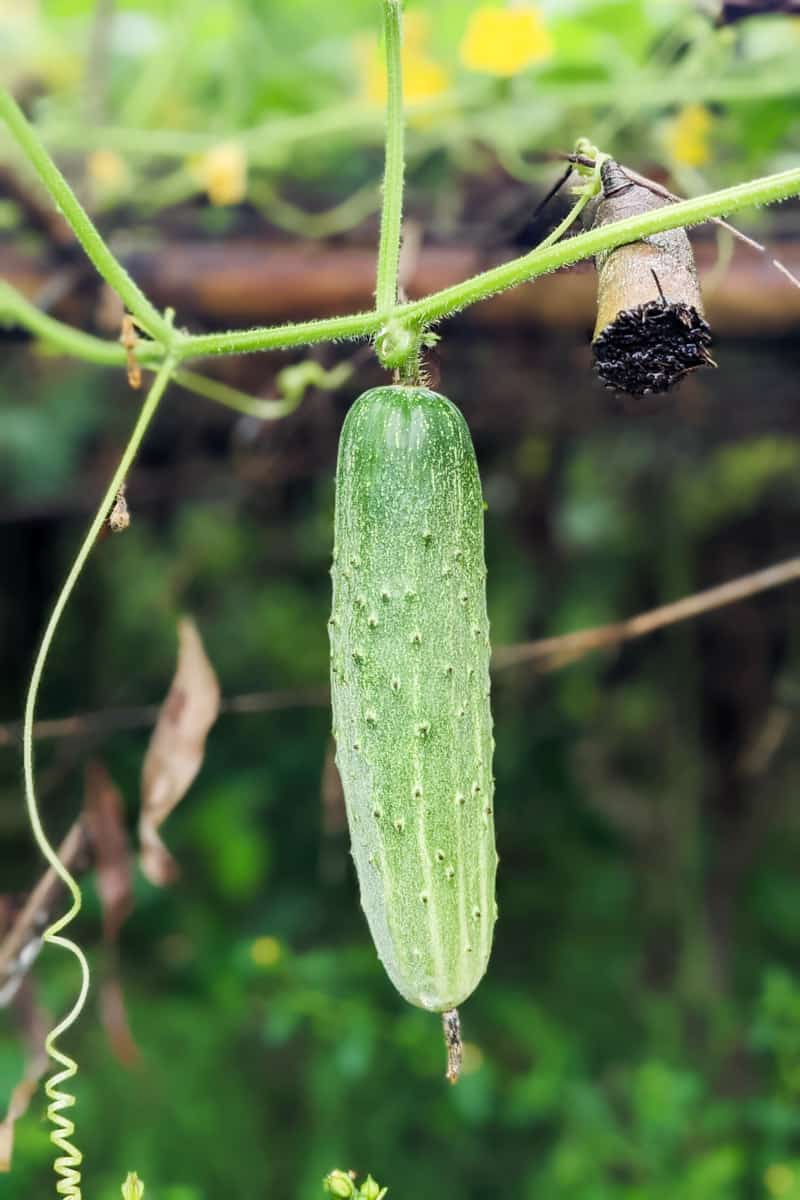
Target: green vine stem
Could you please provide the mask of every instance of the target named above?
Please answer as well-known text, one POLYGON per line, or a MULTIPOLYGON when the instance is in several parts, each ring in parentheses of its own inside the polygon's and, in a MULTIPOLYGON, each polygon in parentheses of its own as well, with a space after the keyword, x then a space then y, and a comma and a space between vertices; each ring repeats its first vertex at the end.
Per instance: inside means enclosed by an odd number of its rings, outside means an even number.
MULTIPOLYGON (((178 160, 204 151, 224 140, 234 139, 246 148, 249 163, 255 166, 272 167, 285 161, 290 152, 307 142, 362 135, 378 142, 384 123, 382 108, 358 101, 341 104, 311 113, 279 117, 227 134, 169 129, 146 129, 125 125, 81 127, 57 118, 43 121, 44 136, 60 151, 71 152, 98 149, 112 149, 132 159, 161 160, 178 160)), ((478 108, 484 94, 476 92, 473 100, 459 92, 450 91, 412 105, 415 115, 433 117, 451 112, 454 106, 464 102, 478 108)))
MULTIPOLYGON (((7 282, 0 280, 0 326, 10 327, 16 325, 21 326, 71 357, 104 366, 124 366, 126 362, 126 352, 118 342, 101 339, 58 321, 34 305, 7 282)), ((150 367, 152 363, 163 359, 164 351, 160 343, 142 340, 138 345, 136 352, 137 360, 142 367, 150 367)))
MULTIPOLYGON (((696 224, 752 206, 775 202, 800 193, 800 168, 796 168, 661 208, 580 234, 566 241, 541 248, 415 302, 397 306, 394 318, 422 328, 492 295, 606 250, 668 229, 696 224)), ((378 311, 274 327, 193 336, 176 334, 146 299, 111 253, 17 105, 6 91, 0 90, 0 114, 8 121, 20 145, 28 155, 103 278, 121 295, 133 314, 141 317, 143 300, 147 315, 161 327, 153 332, 166 345, 170 345, 177 361, 208 355, 249 352, 313 344, 320 341, 373 336, 384 322, 378 311)), ((383 0, 389 6, 396 7, 393 0, 383 0)))
POLYGON ((259 180, 250 185, 248 195, 251 200, 271 223, 288 232, 307 239, 323 239, 351 229, 378 209, 377 186, 374 182, 356 190, 341 202, 323 211, 308 211, 285 200, 274 185, 266 180, 259 180))
POLYGON ((589 187, 584 187, 574 204, 563 220, 559 224, 542 242, 538 244, 537 249, 541 251, 558 242, 578 218, 594 194, 589 187))
POLYGON ((12 135, 36 171, 51 197, 55 201, 89 258, 106 281, 113 287, 144 330, 167 345, 172 339, 172 331, 167 321, 154 307, 112 253, 58 168, 50 157, 32 125, 28 121, 7 89, 0 89, 0 114, 5 120, 12 135))
POLYGON ((302 392, 288 394, 281 398, 261 398, 252 396, 220 381, 203 376, 195 372, 183 369, 176 369, 173 374, 174 382, 200 396, 223 405, 242 414, 262 420, 275 420, 289 415, 299 404, 303 396, 302 392))
MULTIPOLYGON (((422 299, 395 307, 394 319, 419 329, 502 291, 617 246, 674 228, 696 224, 752 206, 776 202, 800 193, 800 168, 796 168, 670 205, 588 231, 557 244, 534 248, 531 252, 422 299)), ((291 348, 331 340, 374 336, 384 324, 382 315, 376 311, 298 323, 194 336, 174 333, 166 326, 164 336, 178 362, 198 357, 291 348)), ((105 244, 13 101, 0 90, 0 115, 8 115, 9 103, 14 109, 21 146, 36 145, 44 183, 54 177, 59 181, 59 191, 54 196, 76 233, 87 225, 104 250, 92 260, 108 283, 117 290, 123 278, 141 295, 105 244)), ((86 342, 87 335, 73 331, 70 351, 81 357, 110 353, 86 342)), ((157 358, 164 349, 147 349, 146 354, 157 358)), ((40 314, 40 326, 50 319, 40 314)))
POLYGON ((43 934, 43 942, 66 949, 76 957, 80 968, 79 994, 73 1007, 46 1038, 46 1052, 60 1068, 46 1083, 45 1090, 49 1100, 48 1117, 52 1124, 51 1141, 60 1153, 53 1164, 60 1177, 56 1190, 70 1200, 81 1200, 80 1175, 81 1153, 70 1141, 74 1133, 74 1123, 62 1113, 75 1105, 75 1097, 62 1086, 77 1074, 77 1064, 57 1047, 57 1042, 79 1017, 85 1004, 90 980, 89 966, 84 953, 76 943, 61 934, 81 910, 81 892, 75 879, 61 861, 43 829, 35 789, 33 734, 38 694, 48 654, 63 613, 109 511, 124 481, 173 371, 173 361, 169 357, 162 365, 146 397, 131 435, 116 470, 86 534, 48 620, 34 664, 26 700, 23 729, 23 760, 25 795, 28 815, 35 840, 42 854, 65 886, 71 899, 69 910, 50 925, 43 934))
MULTIPOLYGON (((99 338, 67 325, 44 313, 8 284, 0 280, 0 326, 21 326, 38 336, 47 344, 75 358, 103 366, 125 366, 127 353, 119 343, 99 338)), ((175 369, 172 379, 186 390, 246 415, 262 420, 272 420, 286 416, 299 404, 303 394, 291 394, 279 399, 257 397, 219 381, 185 369, 175 369)), ((155 371, 164 355, 161 344, 144 340, 137 345, 136 355, 138 363, 144 370, 155 371)))
POLYGON ((747 207, 779 201, 800 193, 800 167, 657 209, 592 230, 543 250, 537 248, 525 255, 475 276, 466 281, 404 307, 404 315, 426 322, 436 321, 492 295, 620 245, 640 240, 663 231, 703 223, 712 217, 730 214, 747 207))
POLYGON ((402 17, 401 0, 383 0, 383 21, 387 78, 386 135, 382 208, 376 282, 376 311, 386 316, 390 315, 397 302, 398 274, 402 224, 404 173, 404 126, 402 64, 401 59, 402 17))
MULTIPOLYGON (((398 305, 393 314, 398 321, 424 325, 442 319, 495 294, 593 256, 602 251, 674 228, 702 223, 714 217, 733 213, 747 207, 776 202, 800 194, 800 167, 789 170, 660 208, 588 231, 555 245, 535 249, 527 254, 414 302, 398 305)), ((176 355, 181 360, 190 357, 288 348, 329 340, 375 335, 383 323, 379 313, 362 313, 289 325, 184 337, 176 347, 176 355)))
MULTIPOLYGON (((564 241, 542 247, 422 299, 395 307, 393 318, 401 324, 420 329, 492 295, 617 246, 681 226, 693 225, 752 206, 776 202, 800 193, 800 168, 795 168, 670 205, 591 230, 564 241)), ((228 331, 196 336, 175 333, 145 298, 110 251, 10 95, 0 90, 0 114, 8 120, 23 150, 29 154, 40 175, 104 279, 117 290, 137 318, 143 314, 150 319, 143 322, 180 363, 196 357, 291 348, 331 340, 374 336, 384 324, 382 313, 374 311, 287 325, 228 331)), ((90 349, 85 335, 75 332, 72 344, 76 352, 90 349)), ((157 357, 164 349, 146 352, 157 357)))

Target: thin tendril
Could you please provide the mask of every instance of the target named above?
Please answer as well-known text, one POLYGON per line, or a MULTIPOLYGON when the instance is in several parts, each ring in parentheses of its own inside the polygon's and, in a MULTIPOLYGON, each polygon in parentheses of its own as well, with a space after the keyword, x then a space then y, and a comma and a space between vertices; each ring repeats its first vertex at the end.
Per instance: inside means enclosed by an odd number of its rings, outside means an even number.
POLYGON ((537 244, 536 249, 540 250, 548 247, 558 241, 577 219, 593 196, 592 190, 587 189, 582 191, 575 203, 565 217, 559 224, 547 237, 537 244))
POLYGON ((33 733, 38 694, 48 654, 63 613, 120 487, 124 482, 142 440, 167 385, 174 365, 169 356, 160 369, 147 395, 117 468, 93 519, 58 597, 47 625, 34 663, 26 700, 23 730, 23 755, 25 796, 28 815, 34 838, 42 854, 66 887, 72 902, 67 912, 53 922, 44 932, 42 941, 69 951, 77 959, 80 969, 80 986, 77 1000, 69 1012, 48 1035, 45 1045, 48 1054, 61 1068, 44 1085, 49 1101, 48 1118, 55 1127, 51 1134, 51 1142, 61 1152, 54 1162, 55 1173, 61 1177, 56 1186, 57 1193, 71 1200, 81 1200, 80 1175, 81 1153, 69 1140, 74 1134, 75 1125, 62 1111, 75 1105, 75 1097, 68 1091, 61 1090, 63 1085, 77 1074, 78 1065, 55 1046, 56 1042, 78 1019, 84 1006, 90 983, 89 965, 83 951, 70 939, 59 935, 81 910, 81 893, 76 881, 59 857, 44 831, 36 798, 33 743, 33 733))

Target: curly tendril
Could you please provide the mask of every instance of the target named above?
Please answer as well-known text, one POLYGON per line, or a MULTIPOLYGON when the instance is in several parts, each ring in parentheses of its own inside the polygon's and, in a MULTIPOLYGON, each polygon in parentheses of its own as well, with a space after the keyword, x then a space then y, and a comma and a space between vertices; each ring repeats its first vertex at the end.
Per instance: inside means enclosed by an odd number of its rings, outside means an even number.
POLYGON ((23 730, 23 761, 26 805, 33 836, 44 857, 65 886, 72 900, 68 911, 52 923, 43 933, 43 941, 69 951, 77 959, 80 969, 79 994, 73 1007, 47 1037, 45 1047, 49 1056, 60 1068, 44 1085, 49 1101, 47 1115, 53 1126, 51 1141, 59 1152, 53 1167, 59 1178, 56 1191, 68 1200, 81 1200, 81 1153, 71 1141, 75 1131, 74 1122, 63 1113, 75 1104, 74 1094, 62 1087, 78 1073, 78 1064, 56 1047, 58 1040, 79 1018, 87 997, 90 981, 89 965, 81 948, 61 933, 81 911, 81 893, 76 881, 57 854, 43 829, 36 797, 33 742, 37 698, 48 654, 62 615, 100 531, 129 470, 175 366, 170 354, 161 367, 147 395, 117 468, 87 532, 49 618, 33 667, 26 700, 23 730))

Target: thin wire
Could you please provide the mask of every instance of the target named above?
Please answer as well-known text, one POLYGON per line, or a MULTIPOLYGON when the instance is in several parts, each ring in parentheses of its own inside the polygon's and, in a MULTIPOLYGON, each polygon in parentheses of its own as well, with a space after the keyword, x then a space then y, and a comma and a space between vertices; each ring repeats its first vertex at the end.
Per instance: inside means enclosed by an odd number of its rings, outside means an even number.
POLYGON ((536 207, 531 215, 531 220, 535 220, 557 194, 568 180, 572 173, 572 166, 570 163, 563 173, 552 186, 536 207))

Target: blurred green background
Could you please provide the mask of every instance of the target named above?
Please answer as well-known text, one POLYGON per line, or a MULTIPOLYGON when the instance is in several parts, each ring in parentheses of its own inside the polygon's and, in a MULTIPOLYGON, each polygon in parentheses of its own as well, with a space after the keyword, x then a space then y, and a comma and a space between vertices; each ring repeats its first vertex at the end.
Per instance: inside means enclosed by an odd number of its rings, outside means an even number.
MULTIPOLYGON (((380 969, 360 910, 329 746, 330 713, 318 702, 219 717, 200 776, 163 830, 183 875, 163 891, 136 877, 136 906, 120 937, 121 974, 139 1063, 126 1069, 113 1054, 94 995, 68 1046, 80 1062, 78 1122, 87 1197, 115 1197, 126 1170, 137 1169, 152 1200, 320 1196, 320 1177, 334 1166, 372 1172, 394 1198, 516 1196, 535 1200, 800 1199, 800 816, 800 614, 788 587, 545 675, 526 664, 495 674, 499 925, 489 975, 461 1013, 467 1049, 463 1082, 448 1089, 439 1021, 402 1003, 380 969)), ((429 369, 470 421, 484 481, 490 618, 496 646, 607 622, 796 555, 800 504, 797 334, 718 339, 718 365, 644 413, 610 400, 591 378, 587 327, 450 321, 429 369)), ((381 157, 379 5, 371 0, 88 4, 85 0, 28 0, 0 7, 0 68, 116 248, 200 244, 243 236, 282 246, 325 234, 334 250, 373 244, 381 157)), ((434 0, 408 6, 409 211, 434 245, 531 244, 530 213, 559 170, 535 155, 569 147, 579 135, 693 193, 796 164, 800 140, 800 20, 780 16, 714 25, 718 5, 630 0, 507 7, 434 0)), ((46 675, 39 713, 54 717, 161 701, 173 673, 178 616, 193 614, 226 696, 325 685, 335 442, 348 403, 381 375, 368 353, 341 345, 314 354, 327 366, 356 354, 352 379, 335 393, 312 390, 292 417, 260 425, 173 388, 129 481, 132 529, 98 545, 63 623, 46 675)), ((39 631, 131 423, 138 400, 118 374, 64 361, 8 329, 0 358, 0 720, 17 721, 39 631)), ((27 170, 1 137, 0 262, 44 307, 109 336, 101 294, 79 258, 40 218, 27 170)), ((100 757, 123 792, 134 830, 147 728, 105 734, 91 726, 78 736, 42 742, 37 755, 46 826, 59 835, 81 809, 84 763, 100 757)), ((24 819, 17 735, 0 744, 1 892, 24 894, 42 870, 24 819)), ((0 1177, 0 1196, 27 1198, 53 1189, 41 1091, 17 1128, 13 1173, 0 1177)), ((34 967, 37 1002, 56 1015, 71 1005, 77 981, 71 961, 49 950, 34 967)), ((24 1066, 17 1014, 0 1011, 0 1113, 24 1066)), ((271 395, 277 369, 303 355, 255 357, 226 368, 229 381, 271 395)), ((800 210, 789 204, 773 215, 747 214, 745 227, 795 253, 800 210)), ((77 929, 101 980, 107 968, 93 876, 77 929)))

